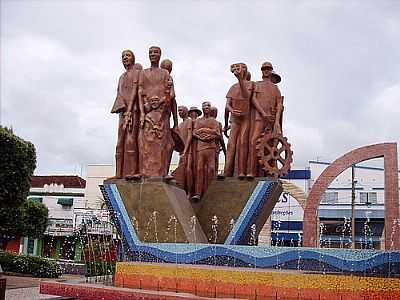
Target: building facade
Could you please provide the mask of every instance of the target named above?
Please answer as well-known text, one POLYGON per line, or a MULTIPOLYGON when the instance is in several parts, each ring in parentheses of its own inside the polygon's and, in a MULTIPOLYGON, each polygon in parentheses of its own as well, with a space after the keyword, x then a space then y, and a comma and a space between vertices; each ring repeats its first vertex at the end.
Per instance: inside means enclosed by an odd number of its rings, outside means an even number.
POLYGON ((65 260, 80 261, 85 261, 85 253, 83 253, 86 245, 90 242, 92 246, 98 244, 101 239, 102 244, 106 240, 110 241, 111 237, 115 238, 115 231, 110 221, 110 215, 103 203, 101 196, 90 197, 94 190, 98 189, 97 183, 92 176, 88 176, 90 182, 89 191, 88 189, 87 180, 75 175, 32 176, 30 192, 28 199, 42 203, 48 208, 49 214, 48 225, 42 239, 35 239, 27 237, 22 237, 9 243, 7 250, 27 255, 39 256, 65 260), (89 198, 85 197, 88 193, 89 198))
POLYGON ((74 208, 81 206, 85 198, 86 181, 81 177, 74 175, 63 175, 61 176, 54 175, 50 176, 33 176, 32 178, 29 199, 43 204, 48 208, 49 214, 48 226, 42 239, 34 239, 27 237, 21 238, 21 245, 20 252, 27 255, 33 255, 60 259, 73 260, 81 260, 82 245, 75 233, 74 220, 74 208))
MULTIPOLYGON (((354 184, 352 178, 352 168, 347 169, 334 180, 323 195, 318 211, 320 239, 319 243, 320 247, 351 248, 353 243, 352 232, 352 216, 354 215, 355 224, 354 243, 356 248, 369 249, 383 249, 384 223, 384 168, 361 165, 355 165, 354 170, 354 184), (352 201, 352 185, 354 185, 354 201, 352 201)), ((280 246, 296 246, 302 244, 302 238, 304 206, 300 198, 286 190, 282 195, 272 214, 272 223, 266 224, 267 228, 263 228, 262 234, 267 235, 266 233, 270 227, 271 232, 270 237, 271 241, 260 239, 262 243, 280 246)), ((329 162, 309 161, 309 167, 304 170, 293 170, 282 180, 290 182, 303 189, 306 196, 316 180, 329 164, 329 162)))

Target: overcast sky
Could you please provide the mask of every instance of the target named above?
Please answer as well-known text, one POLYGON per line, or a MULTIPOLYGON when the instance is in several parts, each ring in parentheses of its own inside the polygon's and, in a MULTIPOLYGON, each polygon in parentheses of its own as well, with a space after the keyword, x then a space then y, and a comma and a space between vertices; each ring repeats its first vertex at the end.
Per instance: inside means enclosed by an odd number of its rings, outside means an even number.
POLYGON ((155 44, 162 48, 162 58, 170 58, 174 63, 173 74, 178 105, 201 106, 202 101, 209 100, 219 109, 221 122, 227 90, 235 81, 229 67, 231 63, 241 61, 246 62, 254 80, 261 79, 260 65, 265 61, 271 61, 282 78, 279 88, 285 97, 284 134, 292 144, 295 167, 306 167, 309 159, 331 161, 353 148, 386 141, 396 142, 400 141, 400 1, 261 1, 257 2, 239 1, 69 1, 7 1, 1 0, 1 81, 0 124, 13 127, 16 134, 34 143, 37 151, 38 166, 35 174, 73 174, 91 163, 113 164, 116 139, 117 116, 110 112, 116 93, 117 79, 124 70, 120 60, 121 50, 128 48, 134 51, 137 61, 148 67, 148 47, 155 44))

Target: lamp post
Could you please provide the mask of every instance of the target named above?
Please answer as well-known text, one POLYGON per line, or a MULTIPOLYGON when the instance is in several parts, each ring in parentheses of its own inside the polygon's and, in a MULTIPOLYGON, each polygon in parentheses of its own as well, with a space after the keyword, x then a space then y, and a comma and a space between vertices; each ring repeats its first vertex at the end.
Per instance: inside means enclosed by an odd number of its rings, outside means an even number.
POLYGON ((352 165, 351 170, 352 175, 351 184, 352 184, 351 188, 352 192, 351 197, 351 227, 352 233, 351 231, 352 237, 352 249, 355 249, 355 235, 356 237, 355 230, 356 225, 355 218, 355 185, 357 182, 355 179, 355 165, 352 165))

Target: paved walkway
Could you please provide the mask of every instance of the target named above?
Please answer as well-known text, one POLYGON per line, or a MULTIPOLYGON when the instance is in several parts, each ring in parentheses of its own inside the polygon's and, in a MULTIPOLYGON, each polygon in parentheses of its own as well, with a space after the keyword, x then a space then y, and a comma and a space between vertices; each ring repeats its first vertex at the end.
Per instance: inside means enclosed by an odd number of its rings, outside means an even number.
POLYGON ((64 275, 58 279, 38 278, 29 277, 9 276, 5 276, 7 281, 6 284, 6 300, 20 300, 25 299, 29 300, 52 299, 62 299, 61 297, 49 295, 43 295, 39 293, 39 287, 40 281, 45 280, 53 280, 58 281, 75 280, 84 279, 84 277, 75 275, 64 275))
POLYGON ((10 289, 6 290, 6 300, 18 300, 27 299, 32 300, 51 299, 62 299, 61 297, 49 295, 43 295, 39 293, 39 287, 28 287, 26 288, 20 288, 10 289))

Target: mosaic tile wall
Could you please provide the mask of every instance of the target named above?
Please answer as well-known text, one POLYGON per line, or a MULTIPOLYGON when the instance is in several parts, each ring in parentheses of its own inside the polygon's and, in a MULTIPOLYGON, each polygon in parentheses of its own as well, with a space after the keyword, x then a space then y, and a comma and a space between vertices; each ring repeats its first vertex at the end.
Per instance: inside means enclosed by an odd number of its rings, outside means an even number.
MULTIPOLYGON (((237 267, 249 267, 259 269, 269 269, 311 271, 325 273, 354 274, 391 277, 400 276, 400 251, 359 250, 345 249, 296 248, 230 245, 226 244, 193 244, 143 243, 139 241, 120 198, 118 191, 113 183, 101 187, 108 206, 113 213, 114 221, 122 237, 124 246, 124 255, 123 260, 128 261, 185 264, 192 264, 237 267)), ((255 192, 262 197, 263 193, 259 193, 261 187, 255 192)), ((264 186, 263 190, 267 193, 268 189, 264 186)), ((250 205, 247 207, 257 207, 257 205, 250 205)), ((253 197, 256 202, 258 197, 253 197)), ((248 216, 247 212, 243 213, 248 216)))
POLYGON ((222 298, 226 297, 248 299, 272 299, 327 299, 331 300, 340 299, 400 299, 400 278, 385 278, 323 274, 301 274, 293 272, 278 272, 245 268, 239 268, 213 267, 163 264, 156 264, 124 262, 117 264, 117 269, 115 277, 115 286, 159 291, 184 292, 204 297, 217 298, 222 298))

